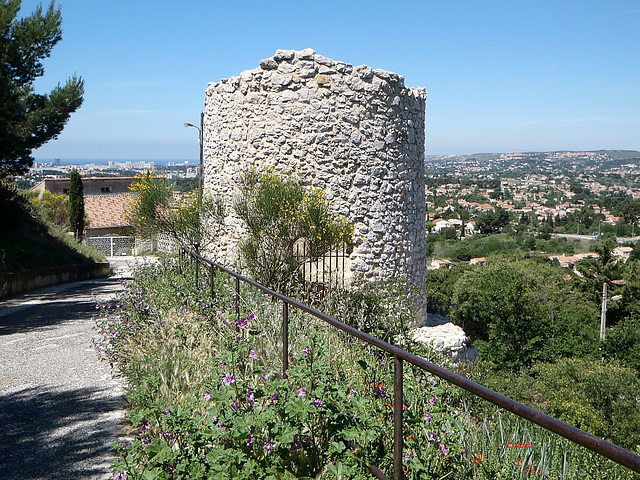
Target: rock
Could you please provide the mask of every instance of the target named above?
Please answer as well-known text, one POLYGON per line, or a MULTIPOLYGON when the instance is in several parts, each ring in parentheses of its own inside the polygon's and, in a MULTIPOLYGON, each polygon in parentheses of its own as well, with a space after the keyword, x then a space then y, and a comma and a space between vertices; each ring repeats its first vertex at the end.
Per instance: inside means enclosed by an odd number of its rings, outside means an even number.
POLYGON ((260 60, 259 64, 262 69, 267 70, 274 70, 278 68, 278 63, 272 58, 266 58, 268 59, 264 59, 260 60))
POLYGON ((448 321, 436 320, 435 324, 427 325, 417 328, 410 332, 411 339, 415 342, 428 345, 434 350, 445 354, 455 362, 474 362, 478 354, 476 347, 468 345, 469 339, 462 328, 448 321))

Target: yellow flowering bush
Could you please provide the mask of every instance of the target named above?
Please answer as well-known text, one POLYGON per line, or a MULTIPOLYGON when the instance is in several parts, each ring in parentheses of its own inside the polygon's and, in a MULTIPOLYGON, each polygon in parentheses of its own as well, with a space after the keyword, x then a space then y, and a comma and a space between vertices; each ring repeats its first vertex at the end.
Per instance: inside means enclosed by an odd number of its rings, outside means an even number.
POLYGON ((239 217, 245 222, 249 235, 239 245, 241 257, 253 277, 261 283, 275 289, 286 290, 300 277, 300 268, 306 262, 316 260, 340 245, 351 245, 353 228, 345 218, 332 213, 329 202, 321 189, 305 187, 298 179, 277 174, 272 171, 261 172, 250 170, 243 173, 241 184, 241 193, 234 203, 234 208, 239 217))

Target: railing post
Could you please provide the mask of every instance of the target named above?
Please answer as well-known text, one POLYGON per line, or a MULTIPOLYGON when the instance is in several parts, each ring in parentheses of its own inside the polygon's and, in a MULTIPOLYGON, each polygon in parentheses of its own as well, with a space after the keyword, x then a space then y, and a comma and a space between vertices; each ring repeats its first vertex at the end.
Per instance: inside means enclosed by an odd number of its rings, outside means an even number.
POLYGON ((282 331, 283 359, 283 378, 287 378, 287 373, 289 361, 288 356, 289 352, 288 339, 289 315, 289 304, 285 301, 283 301, 283 308, 282 331))
POLYGON ((236 320, 239 320, 240 316, 240 279, 237 277, 235 277, 235 298, 236 316, 236 320))
POLYGON ((403 460, 403 376, 403 360, 394 354, 394 459, 393 463, 394 465, 393 480, 403 480, 403 468, 402 464, 403 460))
POLYGON ((211 264, 210 267, 210 290, 211 298, 214 299, 215 297, 215 268, 213 264, 211 264))

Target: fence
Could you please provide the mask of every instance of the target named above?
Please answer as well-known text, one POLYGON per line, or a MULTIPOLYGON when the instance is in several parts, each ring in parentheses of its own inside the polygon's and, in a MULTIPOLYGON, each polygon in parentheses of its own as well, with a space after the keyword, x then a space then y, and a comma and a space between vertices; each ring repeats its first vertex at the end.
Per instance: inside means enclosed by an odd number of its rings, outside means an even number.
POLYGON ((103 236, 101 237, 85 237, 85 243, 89 246, 103 253, 107 256, 127 255, 131 255, 135 246, 135 237, 129 236, 103 236))
MULTIPOLYGON (((523 404, 437 365, 339 321, 311 307, 276 292, 193 252, 180 252, 190 255, 196 264, 196 283, 199 283, 200 262, 209 266, 211 295, 214 296, 214 279, 217 271, 223 272, 235 278, 235 298, 240 299, 240 282, 247 284, 282 302, 282 376, 286 379, 289 360, 289 308, 293 307, 303 311, 350 335, 379 348, 393 355, 394 362, 393 414, 394 438, 393 480, 402 480, 403 442, 403 362, 408 362, 433 374, 465 390, 542 427, 636 472, 640 472, 640 456, 523 404)), ((391 480, 373 464, 369 471, 377 478, 383 480, 391 480)), ((236 301, 235 306, 238 319, 240 315, 240 301, 236 301)))

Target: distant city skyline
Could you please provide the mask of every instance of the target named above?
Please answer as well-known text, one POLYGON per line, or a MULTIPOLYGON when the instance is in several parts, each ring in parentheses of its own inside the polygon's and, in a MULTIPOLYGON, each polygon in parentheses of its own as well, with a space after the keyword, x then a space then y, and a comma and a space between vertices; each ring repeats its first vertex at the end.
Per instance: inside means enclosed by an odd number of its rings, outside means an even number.
MULTIPOLYGON (((258 67, 260 59, 272 56, 276 50, 313 48, 319 54, 355 65, 364 64, 402 74, 408 87, 425 87, 428 94, 426 120, 426 155, 436 155, 490 152, 622 149, 640 151, 640 57, 636 52, 640 41, 640 4, 635 0, 560 2, 548 0, 529 2, 483 0, 368 2, 201 2, 137 1, 89 2, 70 0, 62 3, 63 39, 44 63, 45 75, 35 83, 37 93, 46 93, 75 72, 85 79, 85 103, 73 116, 61 136, 33 153, 36 160, 134 160, 198 161, 198 135, 196 129, 183 127, 183 121, 197 124, 207 84, 258 67)), ((21 15, 31 13, 40 1, 23 0, 21 15)))

